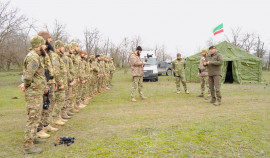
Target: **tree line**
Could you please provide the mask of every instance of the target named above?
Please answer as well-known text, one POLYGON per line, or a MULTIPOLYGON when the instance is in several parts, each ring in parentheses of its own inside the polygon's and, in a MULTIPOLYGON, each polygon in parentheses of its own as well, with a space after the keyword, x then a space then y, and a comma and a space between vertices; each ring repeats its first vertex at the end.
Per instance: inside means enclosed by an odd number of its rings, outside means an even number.
MULTIPOLYGON (((61 23, 55 19, 52 26, 45 25, 41 27, 36 27, 36 22, 38 21, 30 19, 24 15, 21 15, 18 8, 11 8, 10 2, 0 2, 0 67, 0 71, 10 71, 15 68, 17 69, 22 67, 24 57, 29 50, 30 46, 30 34, 34 32, 36 34, 41 30, 47 30, 51 35, 53 41, 60 40, 66 43, 73 41, 78 42, 81 48, 85 50, 89 56, 91 54, 97 55, 98 54, 102 54, 113 57, 115 63, 117 67, 123 67, 128 66, 128 57, 131 52, 134 51, 137 46, 142 44, 142 40, 140 36, 130 37, 124 37, 120 43, 116 43, 109 38, 105 38, 97 28, 86 28, 83 32, 84 38, 83 40, 77 39, 72 39, 67 31, 66 25, 61 23)), ((154 49, 148 48, 144 48, 144 50, 154 50, 159 61, 160 60, 166 60, 171 59, 170 55, 166 54, 165 46, 163 44, 162 46, 156 45, 154 49)))

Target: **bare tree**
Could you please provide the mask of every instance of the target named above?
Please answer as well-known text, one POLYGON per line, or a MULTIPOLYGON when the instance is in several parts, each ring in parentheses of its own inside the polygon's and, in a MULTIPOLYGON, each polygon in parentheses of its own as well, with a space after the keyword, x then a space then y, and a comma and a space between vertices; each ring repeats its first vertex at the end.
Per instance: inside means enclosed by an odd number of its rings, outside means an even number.
POLYGON ((91 30, 89 29, 85 29, 84 34, 84 41, 86 49, 87 54, 95 53, 93 54, 97 55, 98 50, 98 46, 101 36, 99 30, 96 28, 91 30))
POLYGON ((60 40, 64 42, 65 44, 66 42, 67 44, 69 35, 66 30, 66 25, 61 23, 57 20, 55 18, 53 25, 51 29, 47 24, 44 25, 46 26, 44 26, 47 31, 50 32, 51 37, 53 41, 60 40))
POLYGON ((265 45, 263 41, 262 42, 260 36, 256 37, 258 38, 254 49, 255 53, 254 52, 255 56, 256 56, 260 58, 263 58, 266 52, 265 45))
POLYGON ((232 27, 231 30, 231 35, 230 37, 226 35, 225 36, 227 41, 232 44, 236 46, 241 48, 241 29, 242 28, 238 27, 234 29, 232 27))
POLYGON ((0 70, 10 70, 11 64, 16 62, 19 66, 20 64, 22 59, 19 58, 20 54, 17 55, 18 51, 22 54, 21 51, 23 50, 20 43, 24 43, 25 39, 21 37, 23 36, 21 32, 26 28, 22 25, 28 20, 24 15, 19 15, 19 11, 17 8, 13 9, 9 8, 10 2, 0 2, 0 61, 1 59, 0 66, 0 70), (16 43, 17 45, 14 44, 16 43))

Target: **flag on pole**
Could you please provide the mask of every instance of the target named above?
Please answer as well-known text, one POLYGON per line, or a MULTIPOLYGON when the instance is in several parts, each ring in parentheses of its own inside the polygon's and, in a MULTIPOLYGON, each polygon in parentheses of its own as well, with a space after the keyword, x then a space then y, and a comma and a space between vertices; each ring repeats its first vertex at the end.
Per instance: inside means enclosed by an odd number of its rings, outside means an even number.
POLYGON ((221 24, 215 28, 214 27, 213 32, 214 36, 220 33, 224 32, 223 25, 223 23, 221 24))

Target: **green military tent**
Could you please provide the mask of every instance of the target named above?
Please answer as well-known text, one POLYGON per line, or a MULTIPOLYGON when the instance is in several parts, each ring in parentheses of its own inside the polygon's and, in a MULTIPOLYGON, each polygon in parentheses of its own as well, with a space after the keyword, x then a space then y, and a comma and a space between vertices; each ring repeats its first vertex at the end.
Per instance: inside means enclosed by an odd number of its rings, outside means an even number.
MULTIPOLYGON (((222 83, 232 83, 255 82, 259 82, 261 81, 262 69, 262 60, 256 56, 252 55, 245 51, 225 41, 216 45, 217 50, 221 53, 223 58, 222 75, 222 83)), ((201 52, 199 52, 195 54, 186 58, 186 73, 185 71, 186 79, 187 81, 194 82, 199 81, 199 78, 197 76, 199 63, 201 56, 201 52)))

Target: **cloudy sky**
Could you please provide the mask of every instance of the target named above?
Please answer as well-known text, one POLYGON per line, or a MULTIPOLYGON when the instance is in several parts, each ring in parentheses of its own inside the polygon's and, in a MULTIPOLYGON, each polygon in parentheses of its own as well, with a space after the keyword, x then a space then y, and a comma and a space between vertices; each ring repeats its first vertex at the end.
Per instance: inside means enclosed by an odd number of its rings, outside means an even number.
POLYGON ((173 56, 178 49, 185 57, 194 53, 200 48, 203 48, 210 37, 213 37, 215 41, 219 41, 225 38, 223 33, 214 37, 212 33, 213 28, 223 22, 224 26, 225 34, 229 34, 230 28, 241 27, 244 32, 249 31, 255 32, 261 35, 264 41, 270 46, 270 23, 269 19, 270 11, 270 0, 175 0, 11 0, 11 5, 20 9, 21 13, 30 18, 38 20, 37 26, 42 26, 45 24, 52 25, 55 18, 66 25, 69 33, 73 38, 78 38, 83 40, 83 32, 86 27, 91 28, 98 28, 104 37, 108 37, 118 43, 125 37, 141 36, 143 41, 142 46, 153 47, 157 44, 166 46, 167 51, 173 56))

